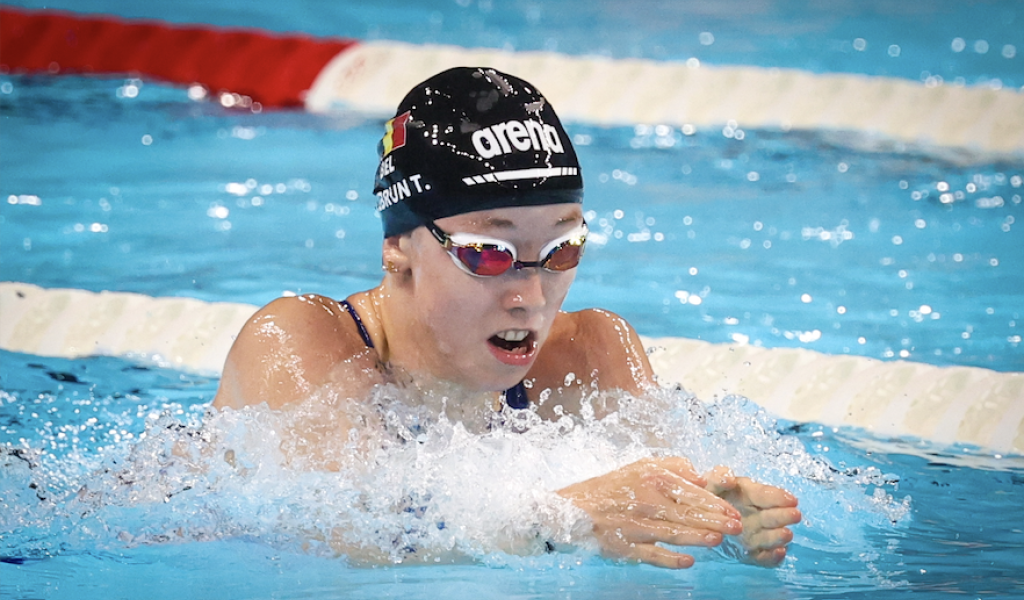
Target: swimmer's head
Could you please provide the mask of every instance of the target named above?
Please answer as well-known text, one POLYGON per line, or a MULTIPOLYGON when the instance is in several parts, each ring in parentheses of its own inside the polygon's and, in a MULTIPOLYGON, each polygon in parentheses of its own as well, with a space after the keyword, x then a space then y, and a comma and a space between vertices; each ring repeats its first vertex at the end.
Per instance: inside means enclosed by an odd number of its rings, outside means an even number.
POLYGON ((394 118, 387 122, 379 149, 380 159, 374 190, 386 237, 403 234, 431 220, 486 209, 582 202, 583 181, 575 151, 555 112, 546 99, 530 83, 492 69, 459 67, 439 73, 413 88, 401 102, 394 118))

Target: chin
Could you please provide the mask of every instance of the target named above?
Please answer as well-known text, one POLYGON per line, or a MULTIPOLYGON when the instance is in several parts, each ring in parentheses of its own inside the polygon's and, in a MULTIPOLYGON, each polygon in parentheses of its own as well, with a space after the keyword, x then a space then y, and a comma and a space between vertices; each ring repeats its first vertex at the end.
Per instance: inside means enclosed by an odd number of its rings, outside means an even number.
POLYGON ((529 372, 529 367, 526 368, 518 368, 513 372, 508 372, 494 377, 485 382, 480 382, 480 388, 482 391, 495 392, 503 392, 522 382, 529 372))

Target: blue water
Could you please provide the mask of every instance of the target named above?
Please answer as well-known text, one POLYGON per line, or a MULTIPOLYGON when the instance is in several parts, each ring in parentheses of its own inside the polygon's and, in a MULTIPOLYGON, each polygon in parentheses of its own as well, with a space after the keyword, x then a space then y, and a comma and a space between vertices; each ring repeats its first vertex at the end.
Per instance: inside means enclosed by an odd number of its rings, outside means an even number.
MULTIPOLYGON (((747 456, 746 467, 796 487, 809 522, 797 528, 791 560, 779 571, 752 569, 707 557, 684 574, 609 564, 590 556, 520 560, 485 554, 476 566, 351 569, 343 559, 302 551, 296 539, 264 528, 264 511, 295 505, 314 513, 295 480, 276 487, 261 479, 226 477, 133 513, 115 502, 93 504, 97 516, 63 514, 64 499, 82 486, 106 486, 132 450, 160 413, 183 423, 201 419, 217 381, 104 357, 70 361, 2 352, 0 358, 3 494, 4 523, 0 544, 15 563, 0 564, 0 597, 152 597, 440 597, 728 598, 881 597, 915 591, 989 598, 1023 596, 1024 470, 1016 459, 994 459, 974 450, 876 439, 859 432, 767 421, 769 433, 780 432, 811 453, 799 463, 810 470, 818 459, 845 473, 837 501, 817 482, 771 471, 772 454, 747 456), (212 541, 147 545, 121 540, 182 522, 200 531, 210 514, 224 520, 212 541), (264 503, 232 505, 235 489, 264 503), (848 473, 873 468, 883 476, 866 481, 848 473), (11 448, 31 449, 32 470, 11 448), (891 502, 868 501, 876 488, 892 496, 891 502), (909 497, 911 513, 887 521, 909 497)), ((976 163, 926 148, 900 153, 879 142, 830 134, 746 131, 742 139, 709 129, 692 136, 648 125, 609 129, 571 122, 584 170, 589 220, 606 241, 592 244, 566 307, 603 306, 626 316, 642 334, 781 346, 1010 371, 1024 369, 1020 324, 1024 295, 1021 159, 976 163), (937 200, 946 190, 956 196, 951 205, 937 200)), ((353 112, 321 117, 292 111, 245 114, 189 99, 183 89, 117 78, 0 76, 0 278, 54 287, 126 291, 262 304, 285 292, 321 292, 338 298, 378 282, 380 231, 369 192, 381 122, 353 112), (118 91, 134 84, 140 93, 130 99, 118 91)), ((698 3, 503 3, 474 1, 420 3, 174 3, 46 2, 46 7, 330 35, 664 59, 697 57, 704 63, 773 66, 1020 87, 1024 82, 1024 37, 1019 3, 698 3)), ((170 464, 134 458, 135 469, 164 469, 155 481, 176 476, 170 464)))

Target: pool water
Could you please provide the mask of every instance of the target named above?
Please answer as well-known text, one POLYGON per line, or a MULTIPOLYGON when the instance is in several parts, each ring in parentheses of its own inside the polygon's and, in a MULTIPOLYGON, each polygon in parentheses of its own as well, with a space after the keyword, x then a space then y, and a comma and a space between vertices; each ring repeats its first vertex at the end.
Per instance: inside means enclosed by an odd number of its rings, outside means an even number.
POLYGON ((776 422, 739 398, 708 408, 678 392, 665 392, 672 411, 621 411, 621 421, 532 426, 526 433, 475 430, 423 415, 438 413, 396 396, 375 398, 389 423, 386 436, 374 439, 374 469, 343 467, 339 473, 296 469, 281 457, 274 431, 332 415, 299 411, 282 416, 262 410, 205 414, 216 380, 104 357, 68 360, 5 353, 3 416, 8 447, 3 453, 1 579, 5 598, 131 598, 143 587, 147 597, 322 597, 329 598, 432 597, 741 598, 883 598, 912 590, 1010 598, 1022 592, 1020 547, 1024 466, 1019 458, 994 459, 966 449, 943 449, 916 442, 875 440, 861 432, 776 422), (805 514, 785 565, 775 571, 746 567, 699 548, 696 568, 678 573, 606 563, 586 549, 570 554, 515 556, 494 550, 495 539, 533 527, 521 512, 535 500, 534 490, 564 484, 564 478, 588 476, 650 453, 686 453, 702 468, 720 462, 795 491, 805 514), (414 561, 407 547, 424 556, 454 547, 475 561, 465 565, 367 567, 336 557, 314 535, 336 527, 392 553, 390 560, 414 561), (412 510, 393 510, 411 497, 417 498, 412 510), (230 447, 235 468, 220 457, 230 447))
MULTIPOLYGON (((569 435, 535 424, 525 435, 461 431, 444 421, 427 423, 420 450, 393 443, 379 458, 392 479, 375 488, 361 472, 290 471, 270 447, 274 428, 311 415, 205 414, 218 380, 113 358, 55 359, 4 352, 0 356, 0 551, 0 596, 17 598, 150 597, 431 597, 736 598, 884 597, 914 591, 990 598, 1024 596, 1024 468, 1019 457, 989 457, 984 450, 875 438, 864 432, 774 421, 738 398, 713 409, 666 390, 671 415, 655 441, 638 441, 630 424, 575 423, 569 435), (771 571, 741 566, 708 552, 698 554, 698 567, 679 573, 606 563, 589 552, 520 558, 497 551, 487 532, 522 529, 526 490, 547 488, 647 453, 684 452, 706 467, 719 461, 796 491, 805 515, 785 566, 771 571), (398 532, 425 549, 456 547, 475 561, 467 565, 355 568, 307 534, 326 525, 343 526, 367 541, 380 531, 398 532), (222 460, 199 456, 200 476, 166 453, 176 445, 236 450, 241 469, 229 471, 222 460), (411 511, 353 510, 353 489, 369 507, 398 505, 412 490, 421 503, 411 511), (504 467, 473 478, 499 456, 504 467), (212 438, 196 441, 200 421, 212 438), (489 522, 473 507, 490 506, 489 522)), ((1024 160, 1018 155, 980 163, 946 149, 898 147, 878 139, 832 132, 788 133, 727 127, 688 134, 653 123, 613 129, 570 123, 584 169, 593 239, 566 307, 602 306, 624 315, 644 335, 685 337, 1014 371, 1024 368, 1019 322, 1024 290, 1022 207, 1024 160)), ((240 112, 189 99, 184 89, 122 78, 33 77, 0 75, 0 278, 43 285, 262 304, 284 293, 319 292, 339 298, 379 282, 380 232, 369 191, 381 121, 358 113, 240 112)), ((1023 86, 1021 9, 1016 3, 903 3, 898 7, 797 3, 665 3, 645 12, 616 3, 503 3, 474 1, 405 4, 309 3, 151 3, 130 7, 94 1, 67 7, 142 17, 337 35, 666 59, 697 57, 708 64, 750 64, 1017 87, 1023 86)), ((406 429, 423 399, 383 396, 376 401, 406 429)))

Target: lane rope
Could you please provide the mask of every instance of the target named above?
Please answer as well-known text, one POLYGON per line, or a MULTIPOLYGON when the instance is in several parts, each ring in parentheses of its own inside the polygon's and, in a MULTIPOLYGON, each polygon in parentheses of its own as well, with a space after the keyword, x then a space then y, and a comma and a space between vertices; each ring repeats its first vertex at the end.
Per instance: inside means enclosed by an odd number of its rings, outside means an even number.
POLYGON ((559 109, 563 119, 603 125, 665 124, 692 131, 735 123, 738 128, 840 132, 846 143, 872 149, 904 151, 906 145, 927 149, 953 160, 970 161, 1006 157, 1024 157, 1024 91, 944 83, 933 85, 903 79, 744 66, 712 66, 696 63, 572 56, 548 52, 521 52, 334 38, 316 38, 306 35, 127 20, 112 17, 0 7, 0 70, 12 73, 96 73, 150 77, 170 83, 203 86, 215 98, 235 106, 266 108, 302 106, 317 113, 342 108, 389 116, 406 91, 429 74, 456 65, 487 65, 516 74, 538 85, 559 109))
POLYGON ((342 107, 386 115, 423 75, 459 65, 485 65, 516 74, 535 84, 557 106, 562 119, 604 125, 664 124, 682 128, 684 133, 734 123, 737 127, 782 130, 822 130, 851 134, 844 142, 870 149, 901 150, 898 144, 921 146, 958 161, 972 161, 1002 155, 1024 156, 1024 93, 1015 90, 945 85, 931 86, 901 79, 844 74, 818 74, 792 69, 768 69, 748 66, 721 67, 683 63, 567 56, 548 52, 511 52, 374 41, 361 43, 338 55, 322 71, 306 98, 307 109, 320 112, 342 107))
POLYGON ((0 7, 0 70, 11 73, 85 74, 114 74, 151 78, 170 83, 203 86, 219 97, 221 93, 235 94, 250 100, 240 105, 249 106, 255 101, 258 108, 302 107, 305 94, 324 66, 339 54, 358 42, 346 39, 320 39, 301 34, 285 35, 253 30, 174 25, 160 22, 130 21, 114 17, 0 7))
MULTIPOLYGON (((662 383, 679 382, 702 399, 710 401, 730 393, 747 396, 777 416, 800 422, 810 421, 836 426, 855 426, 883 435, 913 436, 944 444, 958 443, 974 445, 1007 454, 1024 454, 1024 373, 1007 373, 972 367, 940 367, 905 361, 885 362, 864 357, 827 355, 808 350, 719 344, 680 338, 644 338, 644 344, 654 349, 650 359, 662 383)), ((182 370, 218 375, 235 336, 258 307, 246 304, 210 303, 188 298, 155 298, 139 294, 44 288, 24 283, 0 282, 0 348, 13 352, 72 358, 100 355, 124 356, 182 370)))

